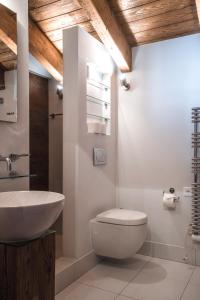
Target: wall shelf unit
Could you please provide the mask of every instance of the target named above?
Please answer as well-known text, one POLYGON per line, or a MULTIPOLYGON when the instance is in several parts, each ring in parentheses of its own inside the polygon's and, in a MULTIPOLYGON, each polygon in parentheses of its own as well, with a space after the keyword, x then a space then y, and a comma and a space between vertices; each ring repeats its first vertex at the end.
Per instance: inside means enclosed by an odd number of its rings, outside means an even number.
POLYGON ((12 179, 24 178, 29 178, 38 176, 35 174, 25 174, 19 175, 21 174, 17 174, 15 175, 9 175, 0 177, 0 180, 10 179, 14 180, 12 179))
POLYGON ((97 66, 91 63, 87 63, 87 89, 86 93, 87 103, 87 117, 88 133, 101 134, 110 135, 111 111, 111 75, 103 72, 98 69, 97 66))

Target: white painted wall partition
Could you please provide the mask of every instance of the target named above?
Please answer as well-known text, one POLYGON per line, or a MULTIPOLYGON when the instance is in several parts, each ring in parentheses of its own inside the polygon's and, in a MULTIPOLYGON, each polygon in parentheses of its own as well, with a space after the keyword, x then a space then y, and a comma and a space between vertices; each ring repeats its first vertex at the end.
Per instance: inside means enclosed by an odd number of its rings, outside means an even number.
POLYGON ((63 251, 65 256, 73 256, 78 258, 92 250, 90 235, 89 220, 96 216, 96 214, 100 212, 115 206, 115 201, 116 149, 116 132, 115 128, 116 112, 116 95, 115 76, 112 77, 112 121, 111 136, 96 135, 87 133, 86 112, 86 86, 87 70, 86 66, 88 62, 94 63, 105 70, 109 70, 113 73, 113 64, 111 59, 105 50, 102 44, 78 27, 75 27, 64 31, 64 88, 63 111, 64 112, 63 125, 63 190, 66 197, 66 203, 63 215, 63 251), (103 147, 107 150, 108 162, 106 166, 94 167, 92 159, 93 151, 93 146, 103 147))
MULTIPOLYGON (((141 210, 147 212, 149 220, 149 228, 148 241, 155 243, 174 246, 174 256, 182 256, 186 229, 190 221, 191 199, 183 197, 183 187, 190 186, 191 180, 191 107, 200 105, 200 86, 199 82, 200 74, 200 34, 188 36, 133 48, 133 72, 126 75, 131 83, 131 91, 125 92, 119 86, 119 107, 118 114, 119 118, 118 133, 118 206, 126 208, 141 210), (163 208, 162 199, 162 191, 170 187, 175 187, 178 194, 181 198, 176 211, 168 211, 163 208)), ((169 246, 167 251, 171 251, 169 246)))

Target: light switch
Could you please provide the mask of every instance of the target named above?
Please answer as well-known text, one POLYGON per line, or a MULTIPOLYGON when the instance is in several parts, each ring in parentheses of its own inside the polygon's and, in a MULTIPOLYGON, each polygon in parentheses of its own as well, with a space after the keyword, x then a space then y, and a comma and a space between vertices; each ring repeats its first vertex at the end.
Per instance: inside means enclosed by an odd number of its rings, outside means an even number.
POLYGON ((184 187, 183 190, 183 196, 186 197, 192 197, 192 188, 190 187, 184 187))
POLYGON ((105 149, 101 148, 98 148, 94 147, 93 150, 93 162, 94 166, 102 165, 106 165, 107 161, 107 155, 105 149))

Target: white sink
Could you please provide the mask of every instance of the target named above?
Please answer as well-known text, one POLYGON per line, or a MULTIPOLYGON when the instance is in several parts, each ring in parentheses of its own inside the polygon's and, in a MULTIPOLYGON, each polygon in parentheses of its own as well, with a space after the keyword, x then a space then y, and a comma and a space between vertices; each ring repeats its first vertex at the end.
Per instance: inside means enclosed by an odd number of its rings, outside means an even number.
POLYGON ((12 192, 4 192, 0 193, 0 241, 20 241, 34 238, 39 236, 51 227, 51 226, 56 220, 62 211, 64 206, 64 202, 65 196, 61 194, 57 193, 40 191, 14 191, 12 192))

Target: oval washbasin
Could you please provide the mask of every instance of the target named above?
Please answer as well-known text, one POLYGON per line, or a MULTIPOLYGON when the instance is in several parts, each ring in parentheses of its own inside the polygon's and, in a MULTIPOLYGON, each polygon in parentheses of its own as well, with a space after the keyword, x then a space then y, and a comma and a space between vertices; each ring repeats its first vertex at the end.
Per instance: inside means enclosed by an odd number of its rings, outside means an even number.
POLYGON ((0 193, 0 241, 20 241, 34 238, 39 236, 51 227, 51 226, 56 220, 62 211, 64 206, 64 202, 65 196, 61 194, 52 192, 44 191, 14 191, 12 192, 4 192, 0 193))

